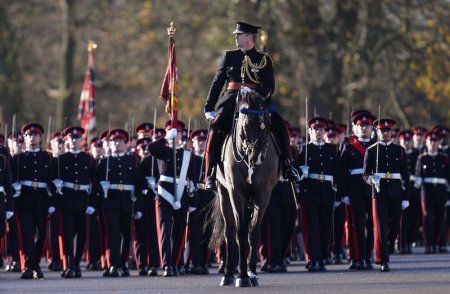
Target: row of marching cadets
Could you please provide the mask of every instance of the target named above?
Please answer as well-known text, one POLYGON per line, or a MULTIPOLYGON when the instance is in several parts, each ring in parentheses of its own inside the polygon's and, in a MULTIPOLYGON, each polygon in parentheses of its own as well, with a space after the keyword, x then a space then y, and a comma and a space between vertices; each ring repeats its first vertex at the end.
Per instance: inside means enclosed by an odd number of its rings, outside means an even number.
MULTIPOLYGON (((136 152, 128 153, 129 134, 123 129, 110 130, 91 140, 89 153, 82 150, 84 129, 76 126, 67 128, 57 135, 52 135, 53 152, 46 152, 41 146, 44 129, 40 124, 33 123, 23 126, 19 136, 11 136, 13 157, 6 148, 0 148, 2 190, 7 200, 0 211, 8 220, 9 232, 15 224, 16 238, 7 238, 8 255, 12 262, 7 265, 9 271, 22 271, 21 279, 45 278, 40 263, 46 249, 53 252, 49 258, 53 265, 59 258, 61 266, 52 266, 51 270, 61 270, 62 278, 78 278, 82 276, 80 264, 85 256, 88 269, 102 269, 105 277, 130 276, 128 265, 131 251, 133 251, 141 276, 156 276, 159 267, 163 268, 163 276, 174 276, 182 274, 190 263, 190 274, 209 274, 207 263, 211 256, 208 246, 208 230, 203 230, 207 217, 207 207, 214 197, 214 193, 197 188, 197 181, 202 177, 203 161, 207 130, 192 131, 193 152, 182 147, 184 123, 179 120, 175 129, 168 120, 165 129, 154 129, 152 124, 144 123, 135 128, 138 135, 136 152), (184 249, 188 237, 189 248, 184 249), (171 144, 175 141, 175 152, 171 144)), ((0 233, 4 235, 6 228, 2 226, 0 233)))
MULTIPOLYGON (((437 126, 431 131, 423 134, 425 145, 418 150, 413 147, 417 131, 404 131, 398 134, 400 145, 394 143, 393 130, 396 122, 391 119, 377 119, 367 110, 358 110, 351 113, 352 135, 344 138, 345 127, 341 128, 337 125, 330 125, 330 120, 319 117, 314 117, 308 121, 309 143, 302 146, 296 164, 301 172, 301 180, 298 186, 300 224, 304 245, 308 271, 325 271, 333 253, 335 263, 339 263, 348 255, 341 244, 346 244, 351 269, 361 270, 373 268, 373 262, 380 265, 380 271, 390 271, 389 255, 395 252, 396 243, 401 253, 411 253, 412 244, 416 241, 419 222, 423 213, 423 225, 425 253, 446 252, 447 227, 446 210, 450 203, 448 199, 448 184, 450 180, 450 165, 448 161, 446 138, 448 128, 437 126)), ((270 272, 284 272, 275 264, 263 264, 262 270, 270 272)), ((273 218, 275 214, 270 214, 268 218, 273 218)), ((261 240, 264 247, 264 234, 261 240)))

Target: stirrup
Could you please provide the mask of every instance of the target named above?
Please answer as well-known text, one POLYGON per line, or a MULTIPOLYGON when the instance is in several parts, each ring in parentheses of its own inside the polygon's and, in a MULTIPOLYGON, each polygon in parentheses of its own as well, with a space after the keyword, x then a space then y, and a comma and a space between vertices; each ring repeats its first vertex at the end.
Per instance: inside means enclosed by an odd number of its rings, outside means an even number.
POLYGON ((300 176, 297 170, 293 167, 289 165, 290 166, 286 166, 284 171, 283 172, 283 178, 288 181, 293 182, 299 182, 300 180, 300 176))

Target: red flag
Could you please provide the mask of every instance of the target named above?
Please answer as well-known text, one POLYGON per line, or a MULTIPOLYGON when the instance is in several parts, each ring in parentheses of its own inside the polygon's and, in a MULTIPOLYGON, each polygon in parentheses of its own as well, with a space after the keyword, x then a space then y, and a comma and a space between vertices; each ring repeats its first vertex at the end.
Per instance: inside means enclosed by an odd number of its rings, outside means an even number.
POLYGON ((168 64, 165 75, 163 81, 160 94, 160 98, 166 105, 166 110, 170 115, 172 123, 172 127, 176 127, 177 118, 178 102, 177 92, 178 90, 178 82, 176 62, 175 43, 173 36, 169 36, 168 47, 168 64))
POLYGON ((88 68, 86 72, 80 99, 78 111, 78 118, 81 122, 81 126, 86 130, 86 133, 90 133, 94 131, 96 126, 95 105, 95 99, 94 78, 93 55, 91 50, 89 53, 88 68))

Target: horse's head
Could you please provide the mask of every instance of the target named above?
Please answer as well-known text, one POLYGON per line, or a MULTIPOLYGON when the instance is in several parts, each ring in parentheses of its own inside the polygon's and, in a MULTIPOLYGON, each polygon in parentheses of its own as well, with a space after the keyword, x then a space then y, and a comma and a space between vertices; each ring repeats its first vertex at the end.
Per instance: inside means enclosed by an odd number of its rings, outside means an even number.
POLYGON ((250 165, 255 166, 261 165, 266 156, 266 154, 268 143, 268 137, 271 124, 270 113, 273 112, 273 106, 268 103, 267 99, 254 92, 249 93, 249 94, 242 96, 238 103, 239 109, 239 113, 237 127, 237 135, 239 138, 241 143, 239 148, 244 152, 250 165))

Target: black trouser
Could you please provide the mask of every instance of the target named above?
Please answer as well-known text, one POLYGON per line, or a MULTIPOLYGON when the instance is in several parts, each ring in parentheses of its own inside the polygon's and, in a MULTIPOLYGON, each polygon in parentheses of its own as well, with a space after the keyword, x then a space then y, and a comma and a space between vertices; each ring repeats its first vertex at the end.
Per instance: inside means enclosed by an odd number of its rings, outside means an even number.
POLYGON ((189 213, 189 248, 193 266, 205 266, 208 262, 208 258, 211 253, 208 246, 211 238, 212 233, 212 229, 210 225, 205 226, 209 219, 208 207, 210 203, 214 200, 215 194, 209 191, 199 190, 199 199, 198 203, 197 208, 194 212, 189 213))
POLYGON ((413 184, 410 184, 409 191, 410 191, 409 200, 410 204, 409 207, 402 211, 401 222, 401 229, 399 241, 400 241, 400 248, 405 250, 408 245, 412 244, 417 236, 417 232, 421 221, 420 219, 422 214, 421 207, 420 190, 413 187, 413 184))
POLYGON ((354 247, 354 251, 353 258, 358 261, 365 260, 369 259, 372 254, 374 238, 373 221, 372 202, 372 198, 369 196, 363 195, 350 195, 350 208, 354 233, 353 237, 354 247))
POLYGON ((100 247, 103 241, 104 243, 100 229, 100 225, 98 215, 96 211, 93 215, 87 216, 87 227, 88 233, 87 231, 88 236, 87 249, 86 259, 88 264, 93 264, 99 261, 101 254, 100 247))
POLYGON ((278 182, 272 193, 271 200, 263 218, 263 224, 261 227, 261 243, 260 252, 263 263, 268 263, 273 266, 278 265, 282 265, 283 261, 287 256, 295 230, 295 226, 296 208, 290 183, 282 182, 278 182))
POLYGON ((446 208, 445 204, 447 199, 443 197, 438 197, 438 195, 428 195, 426 193, 423 202, 423 211, 424 225, 423 227, 425 239, 425 246, 433 246, 440 245, 442 239, 442 235, 444 232, 443 227, 446 228, 446 222, 445 218, 446 208))
POLYGON ((397 236, 399 232, 401 212, 401 199, 394 199, 378 198, 373 200, 373 217, 374 221, 376 262, 378 264, 389 262, 389 240, 392 240, 392 236, 397 236))
POLYGON ((344 204, 342 204, 335 208, 334 209, 334 218, 333 220, 334 232, 332 247, 333 252, 335 256, 337 256, 343 253, 342 242, 343 240, 345 227, 346 209, 344 204))
POLYGON ((38 268, 42 255, 44 244, 46 237, 46 228, 48 208, 43 206, 31 208, 25 207, 19 207, 17 210, 16 220, 18 220, 19 246, 22 250, 22 252, 25 263, 22 269, 27 269, 32 270, 38 268))
POLYGON ((303 220, 306 221, 305 227, 307 231, 304 234, 306 241, 307 250, 306 251, 311 261, 316 262, 321 261, 328 256, 331 232, 331 220, 333 207, 333 203, 325 204, 317 201, 311 197, 304 197, 302 203, 302 211, 304 214, 303 220))
POLYGON ((49 230, 48 234, 49 244, 47 244, 47 249, 51 254, 48 256, 50 257, 52 261, 60 260, 61 258, 60 253, 60 249, 58 235, 58 220, 57 213, 59 210, 59 208, 57 208, 55 213, 54 213, 50 215, 48 219, 49 225, 49 230))
POLYGON ((134 220, 135 234, 135 249, 136 259, 138 263, 139 268, 143 268, 147 266, 158 268, 160 265, 160 260, 158 242, 156 218, 155 203, 153 199, 154 196, 144 195, 144 197, 152 197, 147 199, 148 203, 145 203, 145 209, 141 212, 143 213, 142 217, 138 220, 134 220))
POLYGON ((63 242, 63 249, 62 251, 65 259, 64 270, 70 268, 74 269, 80 265, 81 259, 85 249, 87 217, 85 211, 77 210, 63 209, 57 210, 57 216, 60 224, 59 229, 63 242), (76 236, 76 252, 74 249, 74 239, 76 236))
MULTIPOLYGON (((7 250, 6 254, 12 258, 12 261, 18 262, 20 265, 19 244, 17 225, 17 221, 15 215, 8 220, 7 221, 8 226, 8 230, 6 234, 7 250)), ((17 214, 17 207, 15 210, 15 214, 17 214)))
POLYGON ((108 262, 110 266, 119 267, 125 265, 128 260, 129 256, 130 247, 131 229, 131 219, 132 215, 131 211, 118 210, 105 208, 103 209, 105 217, 106 237, 107 246, 109 250, 109 262, 108 262))
POLYGON ((188 208, 187 207, 187 197, 183 197, 181 202, 182 204, 180 209, 174 210, 171 204, 162 197, 160 195, 157 203, 160 229, 161 233, 160 239, 163 268, 167 266, 183 266, 184 235, 186 227, 187 215, 188 208))

